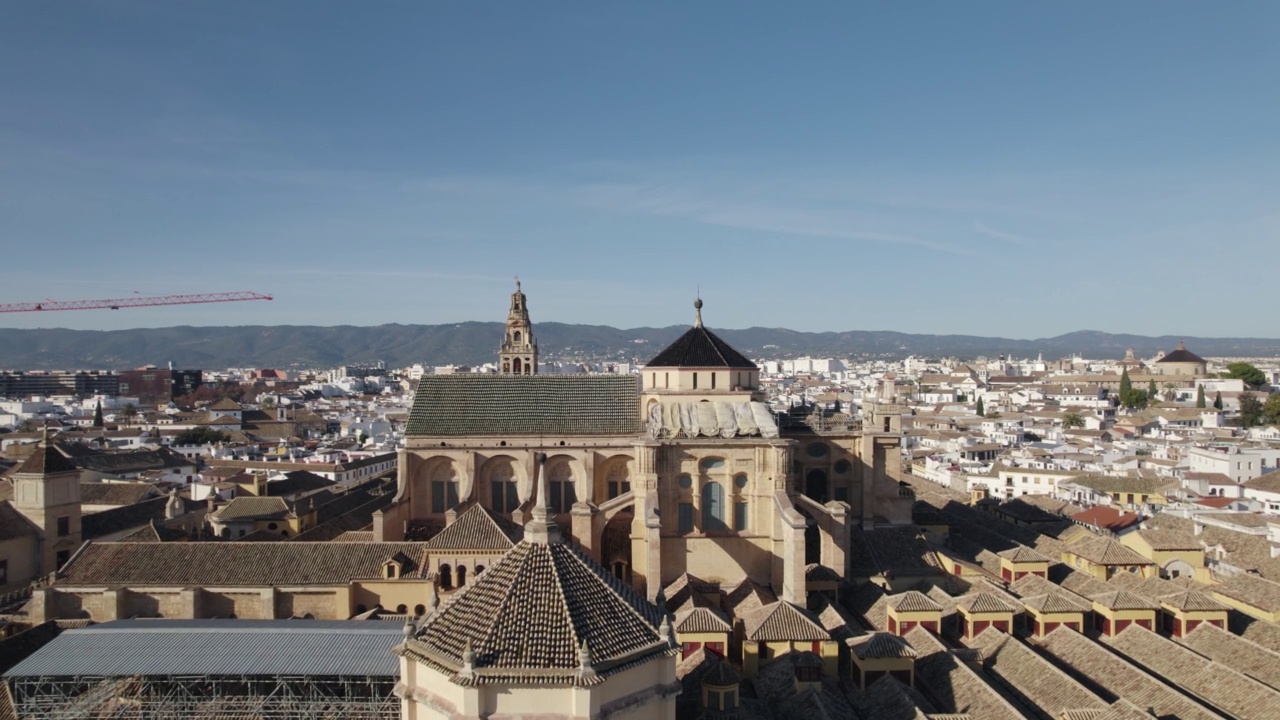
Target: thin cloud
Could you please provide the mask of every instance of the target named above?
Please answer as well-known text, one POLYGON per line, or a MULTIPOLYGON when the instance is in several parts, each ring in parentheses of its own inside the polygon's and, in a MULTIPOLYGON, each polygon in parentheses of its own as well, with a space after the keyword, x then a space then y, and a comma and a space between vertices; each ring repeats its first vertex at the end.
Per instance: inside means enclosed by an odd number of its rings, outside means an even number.
POLYGON ((1026 245, 1039 244, 1033 239, 1028 237, 1006 232, 992 228, 979 221, 975 221, 973 227, 974 231, 992 238, 1018 245, 1026 245))

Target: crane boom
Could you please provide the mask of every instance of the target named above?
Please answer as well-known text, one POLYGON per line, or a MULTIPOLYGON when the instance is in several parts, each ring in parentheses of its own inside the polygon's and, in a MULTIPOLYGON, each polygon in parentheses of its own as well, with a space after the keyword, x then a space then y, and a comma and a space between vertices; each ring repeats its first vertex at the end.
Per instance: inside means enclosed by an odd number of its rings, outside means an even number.
POLYGON ((271 296, 249 291, 155 296, 136 296, 124 298, 59 301, 55 300, 5 304, 0 304, 0 313, 52 311, 101 309, 119 309, 129 307, 143 307, 260 300, 273 300, 271 296))

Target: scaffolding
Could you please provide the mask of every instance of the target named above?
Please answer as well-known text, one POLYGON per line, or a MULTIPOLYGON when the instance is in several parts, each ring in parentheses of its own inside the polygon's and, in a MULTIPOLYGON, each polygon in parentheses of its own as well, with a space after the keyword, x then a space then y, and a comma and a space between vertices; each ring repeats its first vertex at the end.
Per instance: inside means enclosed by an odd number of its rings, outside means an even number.
POLYGON ((394 695, 395 676, 348 677, 322 676, 200 676, 68 677, 11 677, 6 681, 19 720, 75 720, 80 718, 110 720, 167 720, 171 718, 205 718, 223 720, 279 720, 301 718, 324 720, 392 720, 400 717, 400 700, 394 695))

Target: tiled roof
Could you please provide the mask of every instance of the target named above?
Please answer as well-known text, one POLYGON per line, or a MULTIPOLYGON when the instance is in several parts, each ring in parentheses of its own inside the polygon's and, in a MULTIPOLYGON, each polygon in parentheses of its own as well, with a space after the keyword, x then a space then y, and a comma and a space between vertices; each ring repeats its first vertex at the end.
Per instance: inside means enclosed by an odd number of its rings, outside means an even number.
POLYGON ((105 474, 129 474, 152 470, 168 469, 195 466, 194 462, 165 448, 157 450, 135 450, 92 454, 78 456, 73 460, 81 468, 105 474))
POLYGON ((674 610, 684 605, 689 599, 697 599, 700 595, 717 594, 719 590, 718 586, 686 572, 678 576, 661 589, 661 596, 665 598, 666 605, 669 610, 674 610))
POLYGON ((144 500, 159 493, 155 486, 149 483, 131 482, 80 482, 80 497, 83 505, 106 505, 121 506, 133 504, 144 500))
POLYGON ((1166 363, 1205 363, 1206 361, 1202 358, 1186 349, 1180 341, 1178 348, 1155 361, 1157 364, 1166 363))
MULTIPOLYGON (((154 520, 163 520, 169 498, 163 495, 142 502, 83 515, 81 522, 82 539, 89 540, 109 536, 122 531, 143 527, 154 520)), ((180 498, 184 508, 187 512, 204 504, 180 498)))
POLYGON ((728 633, 733 629, 728 621, 716 610, 708 607, 695 605, 693 600, 688 600, 675 614, 675 620, 674 627, 677 633, 728 633))
POLYGON ((1212 592, 1225 597, 1241 601, 1270 612, 1280 611, 1280 584, 1255 576, 1242 574, 1225 577, 1220 584, 1212 586, 1212 592))
POLYGON ((1068 546, 1066 552, 1072 553, 1095 564, 1107 566, 1124 565, 1154 565, 1151 561, 1129 548, 1110 538, 1104 537, 1100 537, 1080 541, 1068 546))
POLYGON ((1106 703, 1093 692, 1042 657, 1017 638, 989 627, 965 644, 982 651, 984 671, 1000 680, 1012 693, 1043 711, 1045 715, 1057 719, 1065 709, 1106 709, 1106 703))
POLYGON ((997 553, 998 557, 1004 558, 1016 563, 1048 562, 1049 558, 1026 546, 1018 545, 1016 547, 997 553))
POLYGON ((1153 550, 1162 551, 1197 550, 1202 550, 1203 547, 1194 535, 1171 530, 1159 529, 1138 529, 1138 535, 1150 545, 1153 550))
POLYGON ((241 405, 227 397, 223 397, 207 407, 207 409, 217 411, 240 411, 243 409, 241 405))
POLYGON ((703 367, 757 369, 756 365, 705 327, 700 325, 695 325, 648 362, 644 367, 680 367, 699 368, 703 367))
POLYGON ((456 520, 425 543, 431 551, 452 550, 482 550, 505 551, 515 546, 523 536, 523 528, 505 518, 496 514, 479 504, 475 504, 457 516, 456 520))
POLYGON ((872 632, 857 637, 849 638, 846 643, 854 654, 861 659, 905 658, 915 658, 918 654, 908 643, 898 636, 885 632, 872 632))
POLYGON ((412 560, 404 570, 405 578, 428 577, 427 551, 424 543, 401 542, 347 543, 308 543, 304 542, 246 543, 209 542, 205 543, 92 543, 79 552, 63 570, 56 585, 189 586, 205 587, 345 584, 354 579, 381 578, 383 563, 399 552, 412 560))
POLYGON ((406 427, 409 436, 636 435, 643 430, 640 415, 638 380, 632 376, 590 375, 544 375, 522 376, 460 374, 425 377, 421 380, 406 427))
POLYGON ((810 611, 785 601, 781 601, 755 609, 740 616, 743 622, 746 638, 753 641, 819 641, 831 639, 829 634, 810 611))
POLYGON ((668 639, 658 633, 664 613, 570 546, 557 542, 543 544, 522 541, 459 591, 426 620, 410 649, 456 672, 462 667, 465 647, 471 647, 476 672, 518 673, 525 670, 578 670, 580 649, 585 644, 596 672, 602 672, 613 665, 671 650, 668 639))
POLYGON ((1210 623, 1202 623, 1178 641, 1204 656, 1228 666, 1273 688, 1280 689, 1280 654, 1210 623))
POLYGON ((1017 612, 1021 608, 1012 606, 994 594, 986 592, 978 592, 963 596, 956 601, 956 605, 972 613, 1000 613, 1017 612))
POLYGON ((1152 610, 1159 609, 1159 605, 1137 594, 1124 590, 1095 595, 1091 598, 1093 602, 1105 608, 1113 610, 1152 610))
POLYGON ((1082 601, 1072 597, 1068 592, 1051 592, 1040 595, 1024 598, 1023 602, 1028 607, 1043 613, 1072 613, 1077 612, 1081 613, 1089 611, 1091 607, 1082 601))
POLYGON ((839 582, 842 578, 836 571, 829 567, 816 563, 811 563, 805 567, 805 577, 806 581, 824 582, 839 582))
POLYGON ((1273 492, 1280 492, 1280 469, 1254 478, 1243 483, 1244 487, 1252 489, 1273 492))
POLYGON ((1221 716, 1205 708, 1183 695, 1160 678, 1154 677, 1096 642, 1064 625, 1040 638, 1032 638, 1027 641, 1041 650, 1060 667, 1101 694, 1108 700, 1123 698, 1141 707, 1153 709, 1158 717, 1177 718, 1181 720, 1221 720, 1221 716))
POLYGON ((1103 642, 1140 666, 1199 697, 1229 716, 1243 720, 1272 720, 1280 703, 1279 692, 1140 626, 1131 625, 1113 637, 1102 636, 1103 642))
POLYGON ((911 590, 888 598, 888 606, 899 612, 916 612, 941 611, 942 607, 938 603, 919 591, 911 590))
POLYGON ((1206 593, 1192 590, 1187 590, 1160 598, 1160 603, 1171 608, 1187 611, 1225 611, 1230 610, 1227 606, 1215 600, 1206 593))
POLYGON ((39 527, 18 510, 8 501, 0 501, 0 542, 20 537, 40 535, 41 531, 39 527))
POLYGON ((214 512, 212 519, 222 522, 247 520, 268 519, 281 519, 287 517, 291 512, 285 500, 279 497, 263 497, 244 496, 234 498, 231 502, 214 512))
POLYGON ((984 720, 1010 720, 1026 717, 1016 708, 978 672, 960 660, 928 630, 917 626, 907 633, 905 638, 919 654, 916 661, 917 684, 943 690, 938 700, 947 699, 949 707, 938 709, 970 713, 972 717, 984 720))
POLYGON ((12 470, 10 474, 50 474, 77 471, 77 466, 50 445, 42 443, 42 446, 37 447, 22 463, 12 470))
POLYGON ((757 583, 749 578, 743 578, 740 582, 725 594, 725 601, 727 606, 736 616, 740 616, 749 611, 777 601, 776 595, 768 588, 757 583))

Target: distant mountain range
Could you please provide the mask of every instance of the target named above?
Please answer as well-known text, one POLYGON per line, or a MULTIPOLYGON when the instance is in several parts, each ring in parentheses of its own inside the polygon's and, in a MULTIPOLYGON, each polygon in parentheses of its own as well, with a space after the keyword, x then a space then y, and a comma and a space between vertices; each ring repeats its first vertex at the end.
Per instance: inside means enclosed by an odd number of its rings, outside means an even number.
MULTIPOLYGON (((420 363, 435 365, 493 362, 505 325, 495 322, 467 322, 444 325, 189 327, 100 331, 53 329, 0 329, 0 369, 122 369, 173 361, 176 367, 214 369, 229 367, 326 367, 383 360, 392 368, 420 363)), ((908 334, 884 331, 802 332, 779 328, 754 328, 714 331, 750 358, 816 356, 901 358, 910 355, 940 357, 1015 356, 1054 359, 1077 353, 1093 358, 1119 358, 1131 346, 1141 358, 1176 348, 1179 337, 1150 337, 1081 331, 1050 338, 1024 340, 977 336, 908 334)), ((605 326, 541 322, 535 326, 543 359, 646 361, 686 330, 687 326, 621 329, 605 326)), ((1280 357, 1280 340, 1249 338, 1185 338, 1188 349, 1202 356, 1280 357)))

